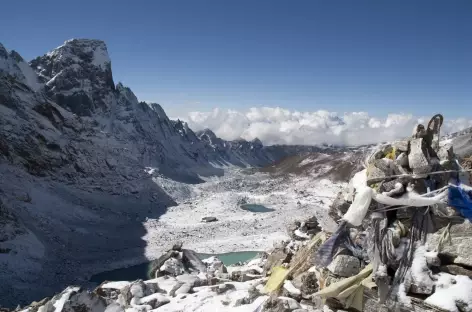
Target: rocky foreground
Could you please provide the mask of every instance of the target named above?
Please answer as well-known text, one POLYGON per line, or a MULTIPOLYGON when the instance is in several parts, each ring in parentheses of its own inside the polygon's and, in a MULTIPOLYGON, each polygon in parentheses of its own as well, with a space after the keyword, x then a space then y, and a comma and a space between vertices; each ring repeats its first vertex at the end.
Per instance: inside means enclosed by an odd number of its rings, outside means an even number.
MULTIPOLYGON (((372 269, 358 258, 347 253, 339 254, 327 268, 321 269, 314 264, 312 256, 329 234, 321 232, 315 218, 298 222, 289 227, 293 239, 280 243, 267 253, 262 253, 256 258, 246 263, 226 267, 216 256, 200 261, 192 250, 184 249, 178 244, 151 264, 150 273, 154 278, 147 280, 105 282, 92 291, 75 286, 71 286, 55 296, 16 310, 27 312, 84 312, 187 311, 268 311, 300 312, 343 311, 353 307, 352 293, 361 290, 361 311, 472 311, 472 253, 469 247, 472 242, 472 223, 463 220, 449 228, 451 242, 438 252, 429 252, 424 249, 417 249, 412 266, 417 268, 413 272, 412 287, 394 307, 379 303, 375 284, 359 283, 359 277, 363 282, 371 275, 372 269), (437 277, 429 286, 425 281, 416 279, 421 271, 437 277), (280 279, 280 270, 285 273, 280 279)), ((444 228, 430 237, 429 244, 435 245, 444 228)))

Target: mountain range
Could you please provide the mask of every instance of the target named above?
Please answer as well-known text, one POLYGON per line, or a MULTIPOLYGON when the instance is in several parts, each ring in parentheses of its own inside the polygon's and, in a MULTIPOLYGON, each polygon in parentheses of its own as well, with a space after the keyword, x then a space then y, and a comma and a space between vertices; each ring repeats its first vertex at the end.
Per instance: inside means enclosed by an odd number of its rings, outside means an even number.
POLYGON ((40 285, 45 295, 58 285, 64 285, 83 273, 81 268, 117 253, 137 253, 127 247, 142 248, 142 218, 158 218, 170 206, 176 202, 152 180, 156 175, 184 183, 200 183, 204 177, 225 175, 223 168, 230 166, 243 167, 266 166, 287 156, 327 149, 307 146, 264 146, 259 139, 226 141, 219 138, 209 129, 195 133, 185 122, 170 119, 159 104, 141 102, 128 86, 114 82, 111 63, 105 42, 99 40, 73 39, 28 63, 14 50, 9 51, 0 43, 0 208, 0 255, 1 279, 8 282, 0 284, 0 298, 9 298, 9 303, 30 299, 25 289, 31 284, 40 285), (118 231, 125 228, 133 239, 127 242, 118 231))

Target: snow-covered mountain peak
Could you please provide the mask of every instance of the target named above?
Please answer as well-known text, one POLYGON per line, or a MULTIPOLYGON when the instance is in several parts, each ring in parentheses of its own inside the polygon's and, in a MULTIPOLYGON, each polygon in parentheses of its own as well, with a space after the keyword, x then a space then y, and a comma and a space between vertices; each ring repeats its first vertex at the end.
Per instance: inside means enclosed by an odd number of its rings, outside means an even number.
POLYGON ((59 47, 44 55, 33 60, 30 64, 35 70, 46 85, 50 96, 60 105, 68 109, 79 116, 91 116, 97 111, 106 112, 110 111, 114 101, 113 93, 115 89, 112 73, 110 60, 105 43, 99 40, 83 39, 73 39, 67 41, 59 47))
POLYGON ((71 61, 79 64, 83 62, 89 63, 106 71, 110 66, 111 61, 109 57, 106 45, 104 41, 92 39, 71 39, 64 42, 64 44, 47 53, 46 56, 53 58, 58 62, 62 62, 66 63, 71 61))

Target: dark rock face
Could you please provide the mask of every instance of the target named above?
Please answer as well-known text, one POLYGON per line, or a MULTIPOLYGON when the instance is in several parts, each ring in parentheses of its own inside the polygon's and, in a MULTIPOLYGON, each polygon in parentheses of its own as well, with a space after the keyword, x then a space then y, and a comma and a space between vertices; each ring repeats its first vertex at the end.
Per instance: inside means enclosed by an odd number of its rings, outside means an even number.
POLYGON ((48 95, 63 107, 68 109, 79 116, 91 116, 95 111, 108 112, 111 108, 112 94, 115 89, 111 69, 111 62, 109 58, 106 46, 104 41, 83 39, 73 39, 66 42, 61 46, 41 57, 36 58, 31 62, 31 66, 36 70, 39 76, 48 87, 48 95))

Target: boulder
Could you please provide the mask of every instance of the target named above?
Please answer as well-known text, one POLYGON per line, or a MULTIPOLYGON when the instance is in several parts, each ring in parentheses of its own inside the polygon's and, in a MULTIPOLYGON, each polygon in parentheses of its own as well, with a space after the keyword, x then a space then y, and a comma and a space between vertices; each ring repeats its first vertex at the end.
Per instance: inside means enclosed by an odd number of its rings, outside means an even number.
POLYGON ((184 274, 176 277, 177 281, 181 282, 182 283, 190 285, 193 287, 203 286, 204 283, 198 276, 190 274, 184 274))
POLYGON ((316 217, 314 216, 305 221, 305 225, 309 231, 311 229, 317 229, 315 230, 321 231, 321 227, 320 227, 316 217))
POLYGON ((183 294, 187 294, 191 292, 192 290, 192 285, 184 283, 175 291, 175 295, 183 294))
POLYGON ((137 280, 129 284, 121 289, 117 301, 121 306, 127 307, 129 306, 133 298, 139 299, 152 294, 160 290, 156 283, 146 283, 141 280, 137 280))
POLYGON ((409 141, 407 140, 403 140, 401 141, 397 141, 392 144, 396 151, 403 152, 408 152, 409 146, 409 141))
POLYGON ((104 312, 125 312, 125 310, 122 306, 115 302, 107 306, 104 312))
MULTIPOLYGON (((442 243, 439 249, 439 255, 445 256, 453 259, 453 264, 472 266, 472 245, 472 223, 466 219, 463 223, 452 225, 450 229, 451 241, 442 243)), ((437 248, 440 240, 441 234, 444 229, 431 235, 429 235, 427 243, 430 248, 437 248)))
POLYGON ((181 282, 177 282, 177 284, 175 284, 169 292, 169 296, 174 297, 176 296, 176 291, 183 285, 185 284, 181 282))
POLYGON ((170 302, 169 297, 168 299, 165 295, 158 293, 157 293, 141 298, 140 303, 143 305, 149 305, 154 309, 166 304, 170 302))
POLYGON ((228 272, 226 267, 225 267, 223 263, 218 257, 212 256, 212 257, 202 260, 203 262, 207 267, 208 272, 215 273, 226 273, 228 272))
POLYGON ((350 206, 350 202, 346 201, 345 199, 345 195, 343 192, 339 192, 336 197, 329 209, 329 216, 335 221, 339 221, 341 218, 347 211, 350 206))
POLYGON ((287 254, 285 251, 285 246, 274 249, 270 254, 269 254, 266 262, 264 266, 264 271, 267 272, 273 267, 276 266, 283 264, 281 263, 289 262, 291 258, 291 255, 287 254))
POLYGON ((300 289, 300 290, 303 296, 307 296, 312 294, 318 291, 319 286, 318 285, 318 280, 315 273, 313 272, 309 272, 307 271, 295 277, 292 281, 292 282, 295 288, 300 289))
POLYGON ((299 300, 301 299, 302 293, 300 289, 296 288, 292 282, 293 281, 287 280, 285 280, 283 286, 283 295, 289 297, 299 300))
POLYGON ((135 283, 133 283, 130 287, 130 292, 132 297, 141 298, 145 296, 145 292, 146 286, 143 281, 139 281, 135 283))
POLYGON ((219 220, 215 217, 210 217, 210 216, 208 217, 204 217, 202 218, 202 222, 208 223, 211 222, 215 222, 219 220))
POLYGON ((265 302, 261 312, 291 312, 297 309, 301 309, 301 307, 299 303, 294 299, 287 297, 271 297, 265 302))
MULTIPOLYGON (((168 251, 157 259, 152 261, 150 265, 149 276, 151 278, 158 277, 159 273, 159 269, 163 266, 166 261, 173 257, 178 255, 178 251, 173 249, 169 251, 168 251)), ((181 245, 174 245, 174 247, 172 248, 180 248, 183 246, 181 245)))
POLYGON ((177 276, 185 273, 185 268, 182 262, 178 259, 174 258, 169 258, 171 259, 166 260, 162 266, 160 267, 160 271, 169 274, 173 276, 177 276))
POLYGON ((210 289, 218 294, 222 294, 226 292, 231 290, 235 290, 237 288, 233 285, 235 284, 227 283, 223 283, 225 284, 221 284, 213 286, 210 289))
POLYGON ((330 272, 341 277, 350 277, 355 275, 360 272, 360 260, 355 257, 347 255, 338 255, 330 264, 327 268, 330 272))
POLYGON ((183 261, 187 266, 188 267, 196 271, 200 272, 205 273, 207 269, 206 266, 194 251, 189 249, 182 249, 182 257, 183 261))
POLYGON ((470 277, 468 278, 472 278, 472 271, 460 266, 452 264, 448 264, 450 265, 444 265, 439 267, 439 269, 442 273, 443 272, 455 275, 464 275, 470 277))
POLYGON ((262 278, 262 275, 258 274, 254 274, 246 272, 242 272, 240 280, 242 282, 244 282, 256 279, 262 278))
POLYGON ((410 141, 410 152, 408 156, 408 162, 410 167, 413 171, 413 173, 418 174, 423 174, 431 172, 432 167, 430 164, 429 160, 426 156, 424 152, 423 143, 423 138, 417 138, 419 139, 414 139, 410 141))
POLYGON ((183 243, 182 241, 178 241, 174 243, 172 247, 172 250, 177 251, 179 251, 179 253, 182 249, 183 243))
POLYGON ((104 299, 93 293, 85 290, 81 290, 70 295, 69 299, 65 302, 61 312, 103 312, 106 308, 106 302, 104 299))

